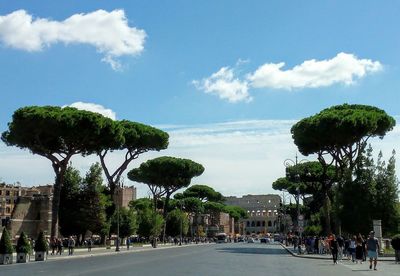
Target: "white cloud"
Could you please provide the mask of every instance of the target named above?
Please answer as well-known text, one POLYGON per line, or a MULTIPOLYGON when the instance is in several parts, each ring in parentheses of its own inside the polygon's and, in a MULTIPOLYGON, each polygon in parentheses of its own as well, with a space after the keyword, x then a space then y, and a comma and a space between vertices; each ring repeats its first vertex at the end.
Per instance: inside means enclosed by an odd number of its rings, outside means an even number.
MULTIPOLYGON (((196 88, 207 93, 218 95, 222 99, 227 100, 232 103, 242 101, 251 101, 252 99, 248 89, 255 88, 286 89, 286 90, 310 88, 325 87, 340 83, 350 85, 369 74, 383 70, 383 65, 378 61, 373 61, 369 59, 359 59, 354 55, 341 52, 331 59, 323 60, 307 60, 291 69, 285 70, 281 69, 285 66, 285 62, 275 63, 266 63, 253 72, 246 74, 243 78, 235 77, 233 68, 227 67, 222 67, 219 71, 200 81, 196 80, 192 82, 196 88)), ((235 66, 239 66, 246 61, 239 60, 235 66)))
POLYGON ((211 76, 200 81, 195 80, 193 83, 197 89, 202 90, 206 93, 208 93, 216 95, 220 98, 228 101, 234 103, 242 101, 248 102, 252 100, 248 92, 248 84, 246 81, 242 81, 237 78, 235 78, 234 73, 232 68, 226 67, 222 67, 219 71, 211 75, 211 76))
POLYGON ((24 10, 18 10, 9 14, 0 17, 0 41, 5 45, 9 47, 27 51, 39 51, 56 43, 75 44, 88 44, 94 46, 97 51, 104 54, 103 61, 109 63, 113 69, 119 69, 120 65, 116 58, 126 55, 129 56, 134 56, 139 54, 143 51, 146 35, 145 31, 137 28, 128 26, 128 21, 123 10, 116 10, 109 12, 103 10, 99 10, 89 13, 85 13, 75 14, 63 21, 57 21, 44 18, 34 18, 24 10))
MULTIPOLYGON (((101 105, 92 103, 76 102, 69 105, 69 107, 73 107, 78 109, 81 110, 85 110, 101 114, 106 117, 113 119, 111 120, 116 120, 116 113, 110 109, 108 109, 104 107, 101 105)), ((62 106, 65 107, 67 106, 62 106)))
POLYGON ((368 74, 382 70, 382 64, 378 61, 373 61, 369 59, 358 59, 354 54, 340 53, 331 59, 318 61, 314 59, 305 61, 301 64, 287 70, 281 70, 285 66, 285 62, 277 63, 267 63, 261 66, 254 72, 248 75, 247 78, 252 87, 259 88, 286 89, 290 90, 292 89, 326 87, 338 83, 342 83, 346 85, 351 85, 358 79, 363 77, 368 74))

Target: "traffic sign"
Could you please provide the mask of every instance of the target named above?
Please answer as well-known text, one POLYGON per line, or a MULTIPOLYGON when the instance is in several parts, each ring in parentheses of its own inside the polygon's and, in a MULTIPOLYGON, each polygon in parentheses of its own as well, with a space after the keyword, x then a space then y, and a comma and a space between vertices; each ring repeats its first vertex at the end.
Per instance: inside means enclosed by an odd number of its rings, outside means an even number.
POLYGON ((303 221, 304 220, 304 216, 302 215, 298 215, 298 219, 299 221, 303 221))
POLYGON ((303 220, 299 220, 298 225, 299 227, 303 227, 304 225, 304 221, 303 220))
POLYGON ((298 231, 301 232, 305 231, 304 230, 303 227, 298 227, 298 231))

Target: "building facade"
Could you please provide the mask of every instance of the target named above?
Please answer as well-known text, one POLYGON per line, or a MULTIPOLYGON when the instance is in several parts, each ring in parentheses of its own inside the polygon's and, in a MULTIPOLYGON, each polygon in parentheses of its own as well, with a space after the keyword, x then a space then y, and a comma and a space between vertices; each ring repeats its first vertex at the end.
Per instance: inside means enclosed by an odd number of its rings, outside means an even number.
POLYGON ((241 207, 247 211, 248 218, 244 219, 240 219, 236 227, 240 234, 243 235, 261 234, 261 235, 275 232, 279 230, 278 213, 279 208, 281 201, 281 196, 272 194, 268 194, 266 195, 246 195, 242 197, 235 197, 233 196, 225 198, 225 204, 228 205, 237 206, 241 207))
POLYGON ((136 187, 132 186, 128 186, 130 187, 123 187, 117 188, 116 195, 117 200, 116 201, 118 205, 120 208, 123 207, 128 208, 129 206, 129 202, 136 199, 137 192, 136 191, 136 187))
POLYGON ((12 184, 0 183, 0 214, 1 226, 9 228, 13 237, 23 231, 31 237, 36 237, 39 231, 50 231, 49 227, 51 226, 51 200, 53 192, 53 185, 47 185, 32 187, 23 187, 19 182, 12 184))

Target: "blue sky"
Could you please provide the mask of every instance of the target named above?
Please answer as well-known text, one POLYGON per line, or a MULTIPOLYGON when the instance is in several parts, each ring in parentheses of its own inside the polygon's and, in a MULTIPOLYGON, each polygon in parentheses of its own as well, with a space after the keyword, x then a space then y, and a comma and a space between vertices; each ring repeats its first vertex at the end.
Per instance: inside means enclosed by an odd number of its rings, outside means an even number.
MULTIPOLYGON (((263 192, 272 192, 270 182, 282 173, 282 168, 272 166, 273 171, 256 173, 273 163, 294 155, 296 151, 287 133, 284 139, 273 140, 276 134, 291 129, 286 120, 297 120, 315 113, 326 107, 344 102, 374 105, 383 109, 393 116, 400 116, 398 96, 400 85, 400 16, 400 3, 396 1, 308 1, 304 4, 299 1, 0 1, 0 88, 0 130, 4 131, 14 110, 25 105, 68 105, 79 102, 100 105, 113 111, 117 119, 128 119, 162 127, 173 132, 169 150, 157 154, 172 154, 201 160, 206 163, 206 173, 198 180, 232 194, 263 192), (236 129, 230 127, 225 132, 228 140, 222 140, 227 151, 217 155, 222 146, 213 149, 214 141, 221 135, 204 129, 219 129, 222 123, 241 125, 236 129), (185 141, 206 135, 211 139, 209 145, 190 144, 194 152, 182 147, 182 133, 189 133, 185 141), (31 15, 30 28, 25 34, 21 27, 9 28, 16 22, 24 22, 31 15), (240 175, 225 171, 236 164, 242 168, 240 175), (78 14, 86 23, 66 19, 78 14), (229 186, 236 178, 241 180, 230 191, 229 186), (250 123, 257 124, 257 129, 242 128, 250 123), (232 160, 242 158, 248 162, 231 164, 232 160), (202 130, 201 136, 193 136, 192 129, 202 130), (259 150, 253 139, 261 136, 259 150), (106 18, 104 26, 95 21, 106 18), (281 150, 272 156, 278 145, 281 150), (238 189, 242 184, 249 189, 238 189), (43 20, 39 28, 37 21, 43 20)), ((1 144, 0 177, 9 182, 21 181, 30 185, 53 181, 51 171, 46 168, 46 161, 15 149, 10 149, 1 144), (23 159, 25 165, 37 169, 21 173, 4 166, 23 159)), ((389 155, 391 149, 398 148, 397 130, 382 147, 389 155)), ((75 161, 84 169, 87 161, 75 161)))

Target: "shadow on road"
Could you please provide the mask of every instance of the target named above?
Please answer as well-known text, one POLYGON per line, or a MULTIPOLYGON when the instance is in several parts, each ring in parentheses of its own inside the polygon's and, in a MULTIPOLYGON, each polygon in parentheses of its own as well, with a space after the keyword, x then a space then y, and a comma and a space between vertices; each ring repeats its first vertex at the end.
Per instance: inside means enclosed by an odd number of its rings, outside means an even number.
POLYGON ((269 248, 248 247, 234 247, 232 248, 217 248, 216 250, 221 253, 226 253, 245 254, 256 254, 275 255, 282 255, 287 253, 283 249, 269 248))

